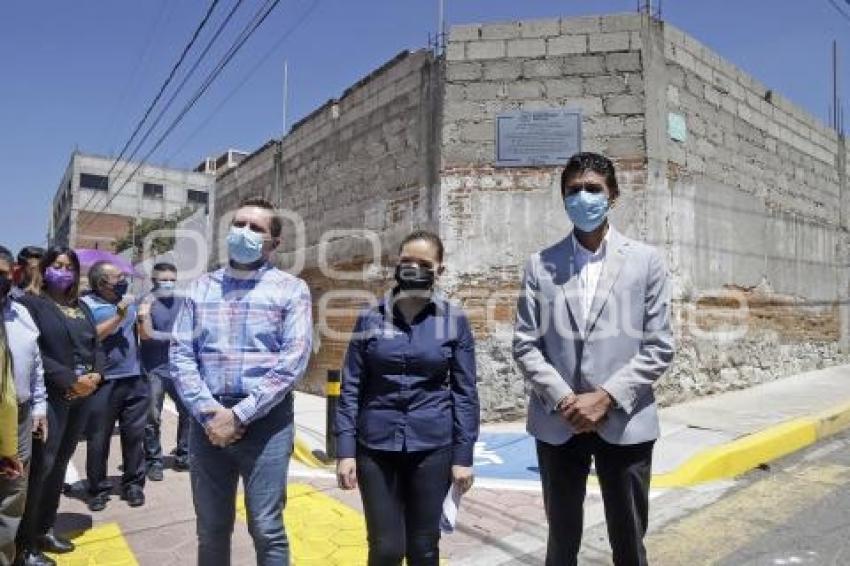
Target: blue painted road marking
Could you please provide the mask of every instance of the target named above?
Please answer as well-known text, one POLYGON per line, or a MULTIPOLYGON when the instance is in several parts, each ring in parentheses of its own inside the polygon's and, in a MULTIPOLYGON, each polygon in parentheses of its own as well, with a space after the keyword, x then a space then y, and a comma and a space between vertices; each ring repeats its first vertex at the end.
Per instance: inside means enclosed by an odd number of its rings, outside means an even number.
POLYGON ((540 477, 539 473, 534 438, 524 433, 481 433, 475 446, 474 457, 475 472, 477 477, 485 478, 539 481, 540 477))

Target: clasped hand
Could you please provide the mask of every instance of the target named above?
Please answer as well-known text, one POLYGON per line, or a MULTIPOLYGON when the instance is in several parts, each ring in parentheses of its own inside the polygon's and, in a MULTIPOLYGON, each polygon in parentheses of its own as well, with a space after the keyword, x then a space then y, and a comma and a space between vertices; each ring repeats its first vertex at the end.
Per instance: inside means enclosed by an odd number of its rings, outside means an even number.
POLYGON ((65 396, 67 400, 74 400, 80 398, 84 398, 89 396, 96 390, 101 378, 100 374, 96 373, 88 373, 78 377, 76 382, 69 389, 65 396))
POLYGON ((226 447, 240 440, 244 434, 245 428, 239 421, 232 409, 221 407, 204 411, 203 415, 210 417, 205 424, 205 430, 209 440, 214 445, 220 447, 226 447))
POLYGON ((577 394, 570 394, 561 401, 558 406, 558 411, 564 419, 571 424, 578 434, 597 430, 613 404, 612 397, 603 389, 598 389, 592 392, 577 394))

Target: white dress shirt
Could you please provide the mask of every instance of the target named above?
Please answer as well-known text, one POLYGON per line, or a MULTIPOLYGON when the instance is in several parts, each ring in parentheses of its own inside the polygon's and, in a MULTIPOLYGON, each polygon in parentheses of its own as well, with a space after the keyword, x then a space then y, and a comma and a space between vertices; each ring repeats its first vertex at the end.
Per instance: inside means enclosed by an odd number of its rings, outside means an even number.
POLYGON ((586 322, 590 312, 606 256, 609 229, 597 250, 593 252, 585 248, 576 237, 574 231, 572 235, 575 250, 573 272, 578 279, 578 286, 583 309, 580 320, 586 322))

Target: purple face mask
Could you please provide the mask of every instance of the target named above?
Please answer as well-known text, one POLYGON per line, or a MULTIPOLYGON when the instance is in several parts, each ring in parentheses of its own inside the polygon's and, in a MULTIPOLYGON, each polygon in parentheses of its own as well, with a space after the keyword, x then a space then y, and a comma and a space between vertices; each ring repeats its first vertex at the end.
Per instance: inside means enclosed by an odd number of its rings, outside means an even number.
POLYGON ((75 283, 75 274, 73 271, 62 269, 57 269, 52 267, 48 267, 45 272, 44 279, 49 288, 63 292, 65 292, 75 283))

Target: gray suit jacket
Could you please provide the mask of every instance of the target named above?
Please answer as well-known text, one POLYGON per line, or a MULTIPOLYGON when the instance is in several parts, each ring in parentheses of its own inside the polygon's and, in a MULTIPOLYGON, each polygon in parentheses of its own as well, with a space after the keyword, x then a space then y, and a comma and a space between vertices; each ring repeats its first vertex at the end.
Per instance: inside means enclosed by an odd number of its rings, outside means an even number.
POLYGON ((605 261, 589 314, 584 317, 578 280, 573 268, 574 243, 571 236, 530 257, 526 265, 518 303, 513 346, 513 356, 531 387, 527 427, 530 434, 549 444, 563 444, 575 433, 555 409, 559 401, 569 394, 589 392, 599 387, 604 388, 616 402, 598 430, 599 435, 609 443, 623 445, 640 443, 656 439, 660 433, 652 385, 670 365, 675 352, 670 322, 670 296, 667 272, 659 252, 654 248, 626 237, 610 227, 605 261))

